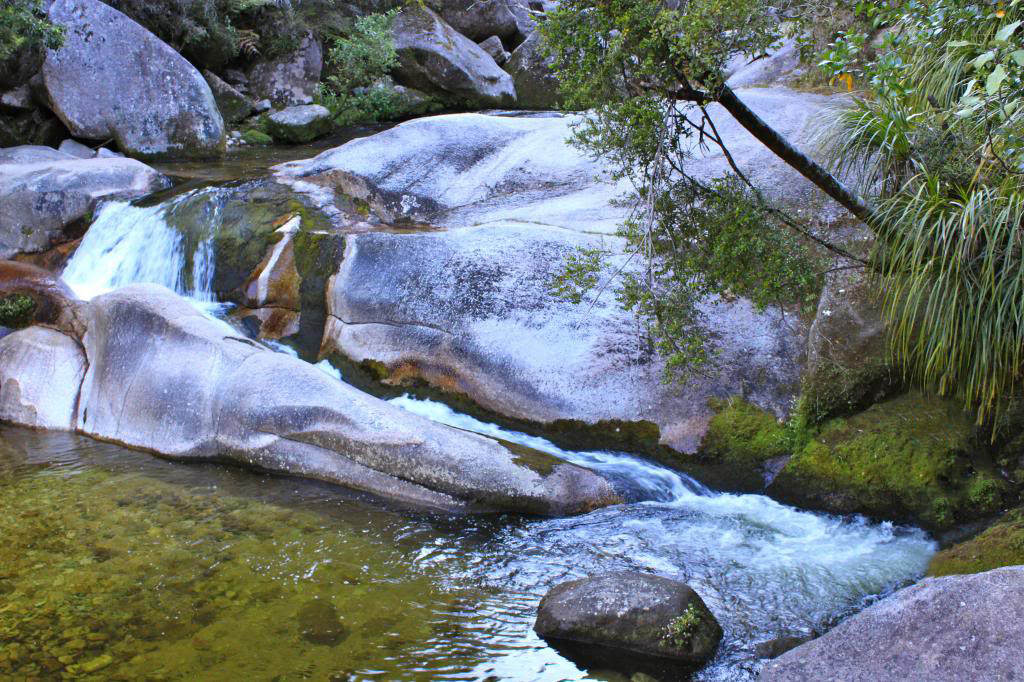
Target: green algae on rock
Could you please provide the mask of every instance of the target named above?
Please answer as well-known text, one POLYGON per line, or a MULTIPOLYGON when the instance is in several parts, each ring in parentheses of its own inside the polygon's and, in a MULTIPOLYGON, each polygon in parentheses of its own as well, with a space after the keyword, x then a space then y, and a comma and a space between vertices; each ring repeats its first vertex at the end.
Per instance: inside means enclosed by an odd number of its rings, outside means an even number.
POLYGON ((875 517, 917 521, 932 529, 950 528, 954 523, 988 515, 998 511, 1009 486, 998 474, 986 451, 972 440, 972 421, 952 402, 910 392, 877 404, 858 414, 825 422, 816 436, 795 454, 769 487, 769 493, 785 502, 841 513, 862 513, 875 517))
POLYGON ((1024 564, 1024 507, 1009 512, 993 525, 977 536, 941 551, 933 557, 928 569, 928 576, 939 576, 985 572, 999 567, 1024 564))

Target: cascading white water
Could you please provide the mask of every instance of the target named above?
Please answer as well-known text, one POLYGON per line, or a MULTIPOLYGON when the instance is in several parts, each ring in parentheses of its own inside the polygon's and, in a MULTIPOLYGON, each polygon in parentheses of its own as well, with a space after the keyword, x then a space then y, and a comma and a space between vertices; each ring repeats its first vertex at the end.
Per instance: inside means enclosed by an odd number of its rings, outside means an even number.
MULTIPOLYGON (((188 253, 186 235, 168 224, 166 215, 173 202, 151 207, 139 207, 123 202, 104 203, 61 277, 84 300, 133 283, 153 283, 162 285, 197 302, 211 304, 216 301, 213 292, 214 260, 213 238, 217 224, 217 220, 211 220, 205 237, 198 240, 196 247, 188 253)), ((183 195, 174 201, 184 200, 190 195, 183 195)))
MULTIPOLYGON (((499 542, 508 559, 498 566, 485 555, 467 562, 483 571, 466 577, 501 589, 500 602, 478 606, 485 611, 507 612, 517 599, 526 619, 531 617, 540 594, 557 581, 623 568, 654 572, 689 582, 711 606, 733 641, 755 642, 788 633, 814 631, 839 615, 856 609, 868 599, 922 573, 937 546, 924 532, 887 523, 872 523, 862 517, 844 518, 799 510, 778 503, 763 495, 717 493, 684 474, 624 453, 567 451, 542 438, 510 431, 456 412, 441 403, 402 396, 389 402, 433 420, 538 449, 603 473, 631 502, 578 517, 539 521, 523 530, 509 530, 499 542)), ((552 670, 539 641, 532 647, 508 640, 506 653, 479 671, 498 678, 515 677, 517 672, 543 665, 552 679, 579 679, 571 668, 552 670)), ((750 679, 740 672, 752 653, 734 645, 724 647, 717 661, 694 678, 699 680, 750 679)), ((424 562, 450 561, 454 558, 431 553, 423 555, 424 562)))

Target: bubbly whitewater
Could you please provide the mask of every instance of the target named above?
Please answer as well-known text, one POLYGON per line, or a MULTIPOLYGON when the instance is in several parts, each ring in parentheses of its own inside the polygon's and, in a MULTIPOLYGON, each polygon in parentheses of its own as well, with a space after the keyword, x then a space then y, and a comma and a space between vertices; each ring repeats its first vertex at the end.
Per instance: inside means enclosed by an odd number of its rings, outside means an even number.
MULTIPOLYGON (((796 510, 761 495, 719 494, 686 475, 622 452, 569 452, 540 437, 510 431, 456 412, 441 403, 404 396, 389 401, 394 405, 441 423, 529 446, 603 473, 628 503, 577 517, 523 522, 510 519, 468 550, 462 543, 437 539, 421 547, 412 567, 446 566, 452 583, 480 585, 485 596, 471 607, 491 624, 488 632, 446 636, 444 647, 458 652, 459 647, 487 648, 486 661, 472 674, 511 679, 585 679, 586 674, 535 637, 530 627, 539 597, 556 582, 607 570, 650 571, 689 582, 702 596, 722 622, 727 636, 715 661, 696 678, 704 680, 750 680, 761 666, 753 652, 756 642, 784 635, 818 631, 879 595, 921 575, 937 546, 921 530, 796 510)), ((166 206, 143 208, 117 202, 104 205, 63 277, 84 298, 135 282, 157 282, 201 303, 212 303, 214 216, 191 252, 185 246, 188 240, 165 220, 166 206)), ((338 371, 321 362, 319 367, 341 381, 338 371)), ((273 343, 273 349, 295 355, 289 347, 273 343)), ((447 679, 438 668, 435 679, 447 679)))

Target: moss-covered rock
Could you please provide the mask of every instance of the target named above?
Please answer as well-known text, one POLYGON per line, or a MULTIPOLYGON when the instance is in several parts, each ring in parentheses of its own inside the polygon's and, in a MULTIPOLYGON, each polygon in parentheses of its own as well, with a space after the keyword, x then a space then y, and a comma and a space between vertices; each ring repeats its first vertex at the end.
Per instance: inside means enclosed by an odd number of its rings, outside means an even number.
POLYGON ((945 529, 956 523, 993 514, 1000 509, 1011 486, 1000 476, 988 450, 973 439, 972 421, 952 402, 911 392, 877 404, 859 414, 826 422, 815 436, 796 452, 768 489, 771 495, 790 503, 840 513, 862 513, 875 517, 917 522, 931 529, 945 529))
POLYGON ((737 396, 717 403, 712 406, 719 410, 711 420, 700 447, 700 456, 741 466, 757 465, 766 460, 785 455, 789 453, 789 442, 785 429, 772 414, 753 405, 737 396))
POLYGON ((273 138, 266 133, 256 129, 248 129, 242 133, 242 139, 246 144, 260 146, 273 144, 273 138))
POLYGON ((928 576, 939 576, 985 572, 999 567, 1024 564, 1024 508, 1019 508, 1004 515, 998 522, 976 537, 948 548, 938 553, 933 557, 928 569, 928 576))

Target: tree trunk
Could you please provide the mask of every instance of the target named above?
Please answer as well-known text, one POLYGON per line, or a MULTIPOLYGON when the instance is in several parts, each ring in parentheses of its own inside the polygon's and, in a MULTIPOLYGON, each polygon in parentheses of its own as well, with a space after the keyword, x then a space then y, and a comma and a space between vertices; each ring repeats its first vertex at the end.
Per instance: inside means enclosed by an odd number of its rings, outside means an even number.
POLYGON ((780 158, 871 228, 873 224, 874 209, 861 197, 836 178, 822 166, 795 147, 762 119, 736 96, 732 89, 723 85, 718 94, 717 100, 742 126, 780 158))

